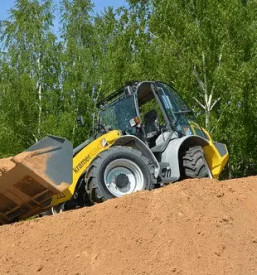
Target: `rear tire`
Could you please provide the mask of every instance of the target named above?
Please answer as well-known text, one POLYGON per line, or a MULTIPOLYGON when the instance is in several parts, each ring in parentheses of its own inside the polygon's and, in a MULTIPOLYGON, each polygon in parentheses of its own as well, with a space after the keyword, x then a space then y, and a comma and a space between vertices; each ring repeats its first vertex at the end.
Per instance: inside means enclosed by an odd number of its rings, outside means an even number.
POLYGON ((154 168, 149 159, 144 156, 140 151, 127 147, 111 147, 111 148, 99 154, 90 166, 85 178, 86 184, 86 190, 91 200, 98 203, 112 198, 119 197, 138 191, 145 190, 151 190, 154 186, 156 180, 154 177, 154 168))
POLYGON ((212 175, 204 156, 203 150, 201 146, 190 147, 187 151, 185 151, 183 156, 182 157, 181 173, 182 179, 191 178, 212 178, 212 175))

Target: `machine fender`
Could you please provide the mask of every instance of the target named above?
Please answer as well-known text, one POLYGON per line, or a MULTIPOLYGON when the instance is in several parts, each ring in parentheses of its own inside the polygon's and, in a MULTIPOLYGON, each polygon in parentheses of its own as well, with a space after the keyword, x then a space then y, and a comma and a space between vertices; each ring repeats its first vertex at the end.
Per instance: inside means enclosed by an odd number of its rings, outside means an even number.
POLYGON ((161 161, 163 163, 169 163, 171 167, 167 168, 166 166, 165 170, 170 169, 171 174, 170 172, 171 177, 170 178, 166 178, 165 182, 173 182, 179 180, 180 176, 179 157, 180 148, 184 145, 193 146, 201 146, 203 147, 209 145, 208 141, 198 136, 184 136, 186 137, 178 138, 174 139, 170 141, 166 149, 162 154, 161 161))
POLYGON ((115 141, 113 145, 116 146, 128 146, 136 149, 142 152, 144 156, 145 156, 150 160, 151 160, 154 166, 154 174, 155 178, 157 178, 159 174, 160 170, 160 166, 156 158, 152 152, 146 145, 145 143, 144 143, 138 138, 132 135, 126 135, 120 137, 115 141))

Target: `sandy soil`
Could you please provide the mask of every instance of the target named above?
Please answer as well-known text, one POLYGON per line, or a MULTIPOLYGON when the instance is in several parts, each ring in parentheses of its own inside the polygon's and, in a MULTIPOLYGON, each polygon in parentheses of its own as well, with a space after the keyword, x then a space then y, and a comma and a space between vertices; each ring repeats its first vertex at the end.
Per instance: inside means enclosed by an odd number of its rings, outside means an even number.
POLYGON ((220 182, 208 179, 194 180, 189 180, 148 192, 140 192, 118 199, 114 199, 92 207, 72 211, 56 215, 0 227, 0 274, 14 274, 25 275, 29 274, 92 275, 106 274, 111 275, 133 274, 144 275, 148 274, 159 275, 166 274, 189 275, 217 275, 222 274, 240 275, 257 274, 257 177, 240 179, 220 182))

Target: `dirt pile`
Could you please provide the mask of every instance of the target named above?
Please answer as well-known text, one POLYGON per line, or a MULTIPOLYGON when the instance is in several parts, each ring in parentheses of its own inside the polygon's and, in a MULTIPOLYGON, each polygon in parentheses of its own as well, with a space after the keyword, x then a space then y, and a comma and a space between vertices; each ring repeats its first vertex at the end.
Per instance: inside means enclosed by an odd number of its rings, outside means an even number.
POLYGON ((208 179, 194 180, 189 180, 149 192, 141 192, 125 197, 108 201, 102 204, 53 216, 0 227, 0 274, 16 274, 23 275, 32 274, 91 275, 106 274, 110 275, 135 274, 179 274, 184 275, 195 274, 216 275, 223 274, 240 275, 257 274, 257 177, 220 182, 208 179))

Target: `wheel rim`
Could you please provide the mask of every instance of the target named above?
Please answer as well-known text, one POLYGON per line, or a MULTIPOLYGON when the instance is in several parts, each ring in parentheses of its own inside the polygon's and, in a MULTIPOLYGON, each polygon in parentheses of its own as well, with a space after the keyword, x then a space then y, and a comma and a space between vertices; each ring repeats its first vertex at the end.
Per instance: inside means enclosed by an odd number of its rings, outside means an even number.
POLYGON ((144 189, 144 177, 142 172, 138 165, 131 161, 126 159, 118 159, 111 162, 106 168, 104 174, 104 182, 109 192, 116 197, 120 197, 124 195, 139 191, 144 189), (126 181, 120 184, 119 179, 122 178, 126 181))
POLYGON ((58 204, 60 205, 53 206, 51 209, 52 216, 53 215, 55 215, 60 213, 64 211, 64 204, 58 204))

